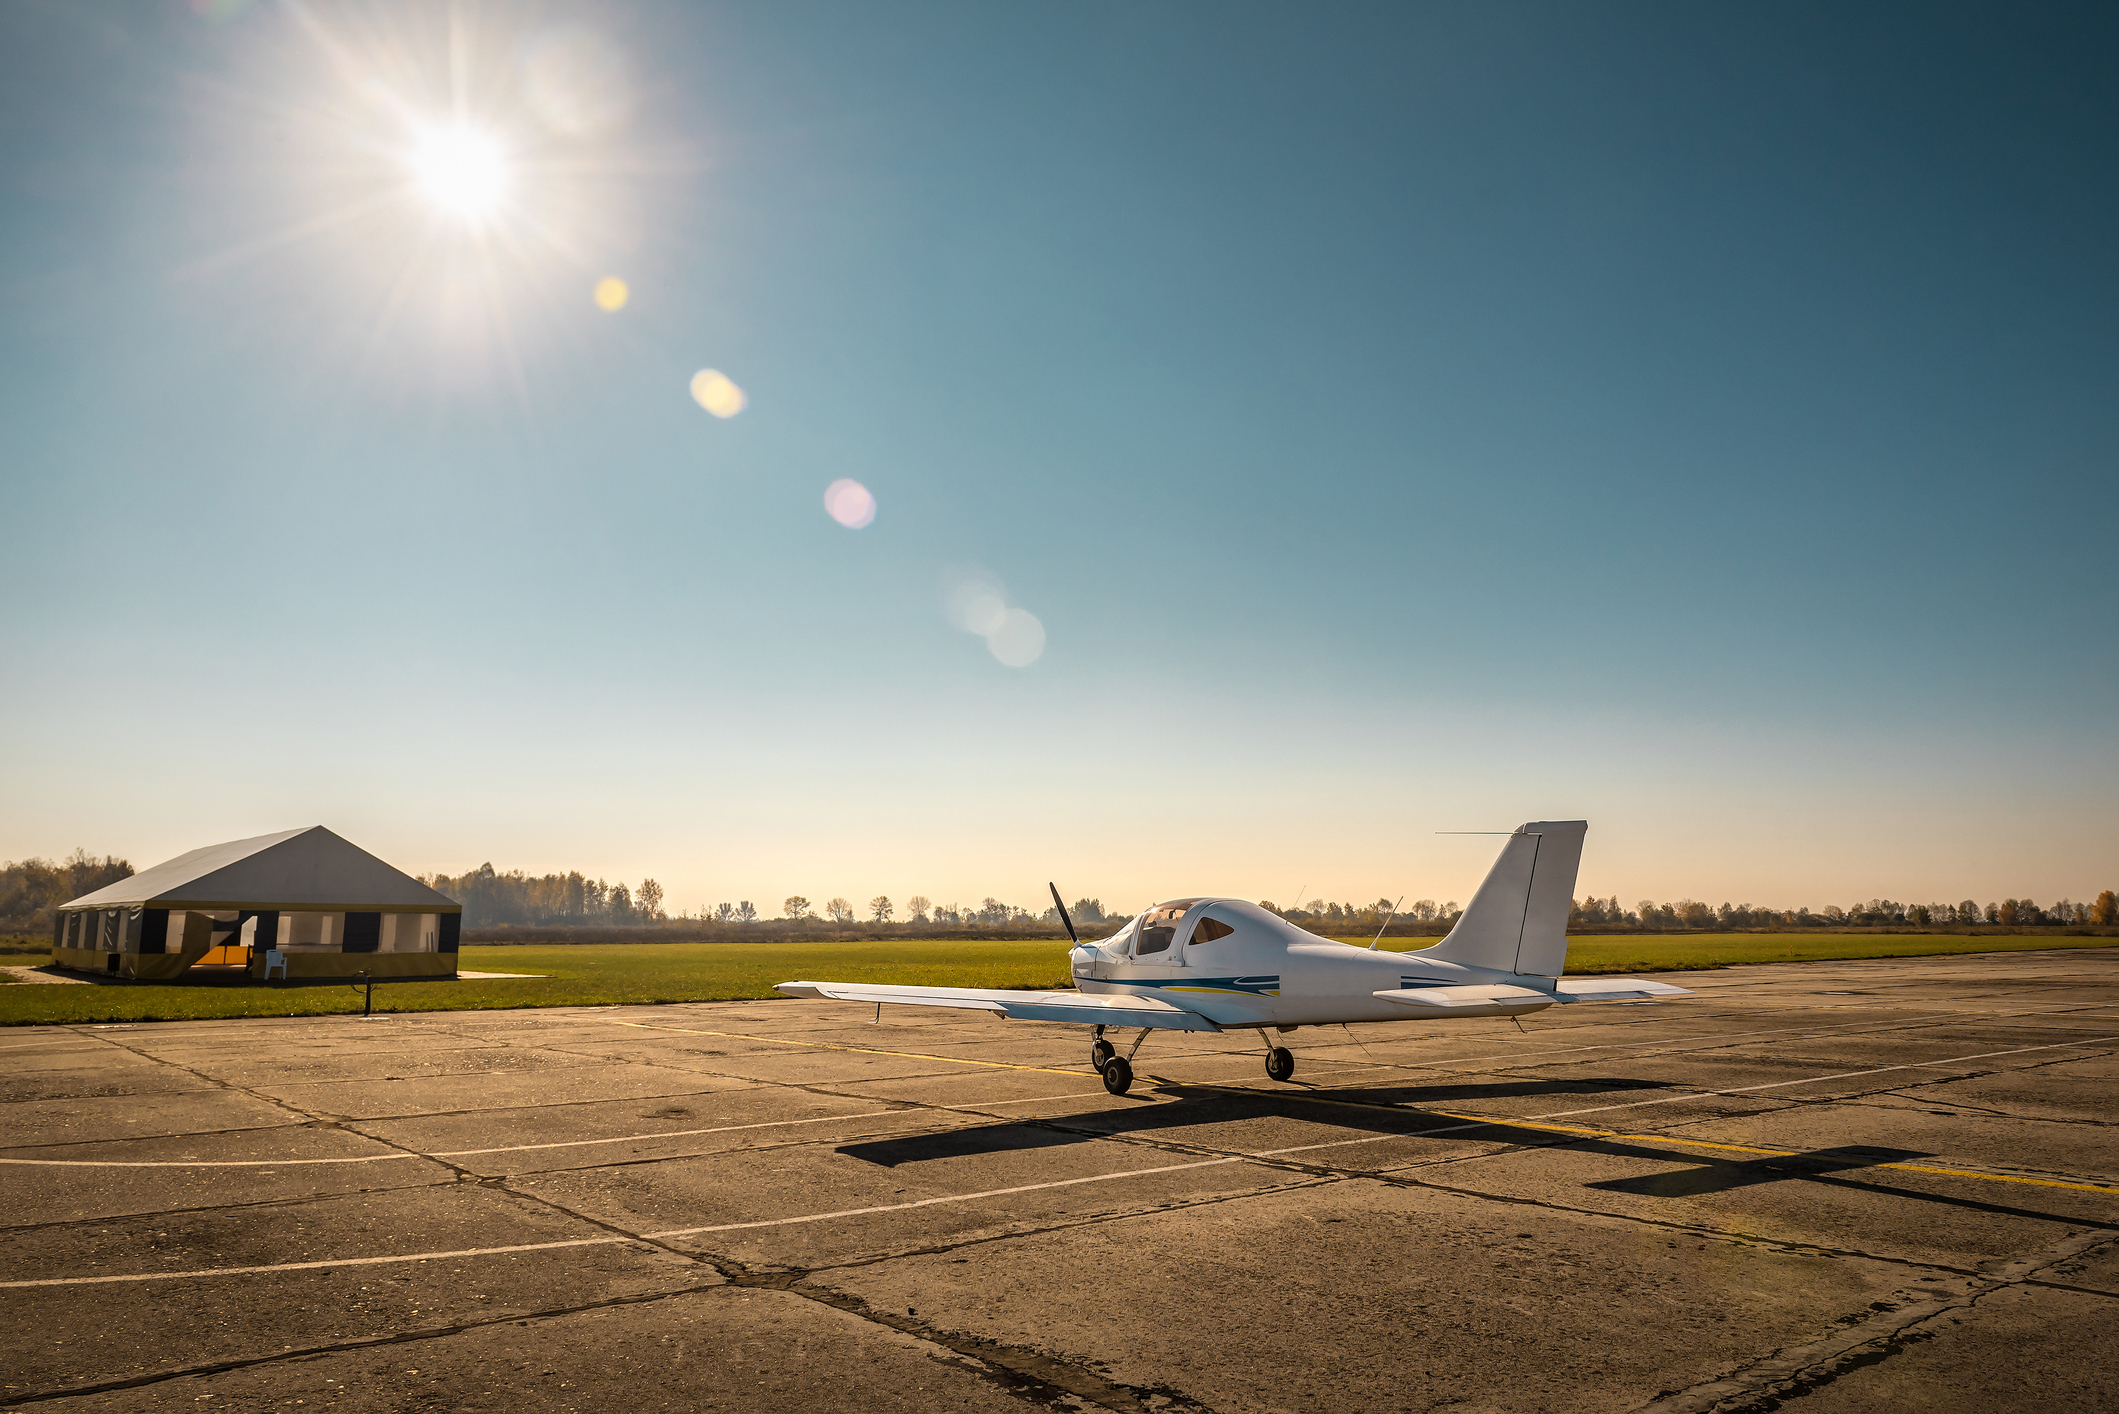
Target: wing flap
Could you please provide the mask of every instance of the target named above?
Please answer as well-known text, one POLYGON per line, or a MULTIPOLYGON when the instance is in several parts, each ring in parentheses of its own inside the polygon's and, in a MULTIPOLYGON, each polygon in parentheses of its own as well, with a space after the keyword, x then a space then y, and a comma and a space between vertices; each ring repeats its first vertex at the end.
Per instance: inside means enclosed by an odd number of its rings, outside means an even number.
POLYGON ((775 989, 784 995, 875 1004, 913 1005, 989 1011, 1014 1019, 1209 1032, 1221 1030, 1207 1018, 1156 999, 1128 994, 1095 994, 1066 991, 1037 992, 800 981, 778 984, 775 989))
POLYGON ((1378 990, 1371 994, 1377 998, 1414 1009, 1451 1011, 1468 1009, 1552 1004, 1555 998, 1546 992, 1504 984, 1479 984, 1378 990))
POLYGON ((1596 1001, 1600 1002, 1647 999, 1655 997, 1694 995, 1690 990, 1668 984, 1638 978, 1616 977, 1595 977, 1574 979, 1562 979, 1556 984, 1560 1001, 1596 1001))

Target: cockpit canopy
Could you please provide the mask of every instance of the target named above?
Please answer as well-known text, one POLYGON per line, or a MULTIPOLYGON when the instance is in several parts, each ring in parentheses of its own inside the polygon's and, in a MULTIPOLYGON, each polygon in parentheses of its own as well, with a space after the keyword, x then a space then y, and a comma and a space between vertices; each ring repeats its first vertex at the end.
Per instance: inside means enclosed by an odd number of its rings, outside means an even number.
POLYGON ((1188 910, 1203 901, 1195 898, 1169 901, 1156 906, 1143 915, 1134 951, 1137 956, 1166 951, 1174 940, 1177 928, 1188 910))
POLYGON ((1167 901, 1156 905, 1138 918, 1136 933, 1130 951, 1135 958, 1166 953, 1180 940, 1196 943, 1216 940, 1233 934, 1236 930, 1229 922, 1203 915, 1196 919, 1188 938, 1182 938, 1185 917, 1204 906, 1227 905, 1233 902, 1228 900, 1193 898, 1167 901))

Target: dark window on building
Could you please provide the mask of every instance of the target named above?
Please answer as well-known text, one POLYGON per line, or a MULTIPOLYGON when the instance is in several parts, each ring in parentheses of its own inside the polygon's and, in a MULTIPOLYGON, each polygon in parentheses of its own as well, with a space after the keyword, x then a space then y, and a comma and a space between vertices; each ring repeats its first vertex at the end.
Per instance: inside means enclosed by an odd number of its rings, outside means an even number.
POLYGON ((140 952, 145 955, 165 954, 168 950, 167 943, 169 911, 160 909, 143 910, 140 931, 140 952))
POLYGON ((445 913, 438 916, 439 942, 439 951, 443 953, 458 953, 460 944, 461 924, 461 913, 445 913))
POLYGON ((349 912, 344 915, 344 939, 342 951, 350 953, 371 953, 378 951, 381 931, 381 912, 349 912))

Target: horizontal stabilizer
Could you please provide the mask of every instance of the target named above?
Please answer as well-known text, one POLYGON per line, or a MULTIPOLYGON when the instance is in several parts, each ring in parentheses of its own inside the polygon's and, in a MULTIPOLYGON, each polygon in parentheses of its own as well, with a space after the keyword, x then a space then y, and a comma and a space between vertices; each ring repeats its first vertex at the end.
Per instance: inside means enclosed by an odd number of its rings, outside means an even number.
POLYGON ((1374 991, 1375 997, 1410 1008, 1422 1010, 1455 1011, 1483 1008, 1550 1005, 1556 997, 1543 991, 1503 984, 1484 984, 1393 989, 1374 991))
POLYGON ((1214 1032, 1221 1029, 1207 1018, 1152 998, 1119 993, 1041 992, 799 981, 777 984, 775 989, 784 995, 875 1004, 909 1005, 982 1010, 1017 1019, 1112 1026, 1214 1032))
POLYGON ((1619 977, 1595 977, 1558 980, 1557 987, 1560 1001, 1615 1001, 1645 999, 1654 997, 1693 995, 1688 989, 1644 979, 1619 977))

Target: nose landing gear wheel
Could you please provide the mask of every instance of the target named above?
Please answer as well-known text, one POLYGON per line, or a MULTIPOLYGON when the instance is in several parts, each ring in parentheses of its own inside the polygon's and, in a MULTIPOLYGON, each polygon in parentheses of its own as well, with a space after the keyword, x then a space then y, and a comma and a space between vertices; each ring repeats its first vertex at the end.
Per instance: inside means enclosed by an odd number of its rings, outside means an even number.
POLYGON ((1266 1058, 1266 1070, 1269 1077, 1277 1081, 1287 1081, 1294 1071, 1294 1058, 1288 1049, 1280 1047, 1271 1047, 1266 1058))
POLYGON ((1132 1075, 1130 1063, 1124 1058, 1113 1055, 1107 1058, 1102 1068, 1102 1077, 1105 1090, 1114 1095, 1123 1095, 1131 1085, 1132 1075))
POLYGON ((1106 1069, 1108 1063, 1115 1056, 1115 1051, 1111 1044, 1099 1038, 1091 1046, 1091 1063, 1094 1069, 1100 1073, 1106 1069))

